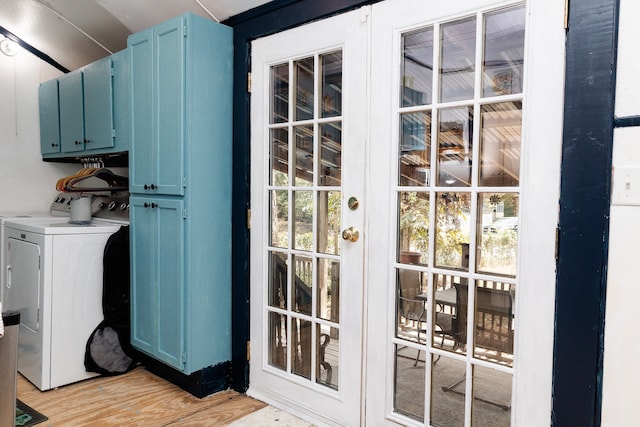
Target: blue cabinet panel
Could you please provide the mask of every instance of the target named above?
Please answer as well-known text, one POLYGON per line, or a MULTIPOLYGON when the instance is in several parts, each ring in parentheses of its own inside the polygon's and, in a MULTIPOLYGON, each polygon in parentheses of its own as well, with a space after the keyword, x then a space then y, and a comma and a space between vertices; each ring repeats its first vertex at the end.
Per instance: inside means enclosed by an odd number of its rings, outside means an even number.
POLYGON ((136 230, 131 237, 132 273, 133 282, 131 303, 132 315, 131 336, 132 344, 141 350, 182 371, 184 362, 182 357, 184 345, 183 331, 184 289, 184 266, 182 252, 184 237, 183 201, 179 199, 170 200, 158 198, 139 197, 131 196, 130 201, 130 221, 132 229, 136 230))
POLYGON ((85 130, 84 149, 89 150, 114 147, 114 142, 112 77, 113 71, 111 58, 109 57, 95 62, 85 67, 83 71, 84 109, 84 122, 85 130))
POLYGON ((81 71, 75 71, 59 78, 60 131, 62 152, 72 153, 84 150, 84 123, 83 100, 83 75, 81 71))
POLYGON ((136 231, 130 235, 131 259, 136 262, 131 262, 131 281, 137 285, 131 288, 131 343, 141 350, 150 353, 154 351, 156 339, 156 329, 154 320, 157 315, 157 284, 153 282, 156 259, 154 243, 157 229, 156 218, 152 211, 146 208, 145 203, 150 204, 152 200, 130 196, 130 227, 136 231))
POLYGON ((157 26, 154 30, 154 54, 156 83, 154 89, 155 103, 157 107, 157 149, 159 174, 156 181, 158 194, 180 195, 184 194, 182 185, 184 174, 184 120, 185 110, 184 106, 185 68, 185 18, 178 17, 157 26))
POLYGON ((129 176, 131 193, 143 193, 147 190, 143 187, 154 183, 157 170, 157 163, 154 147, 153 83, 152 37, 152 28, 129 36, 128 47, 131 75, 131 103, 132 137, 130 151, 130 165, 129 176))
POLYGON ((58 80, 51 80, 41 84, 39 88, 39 101, 41 149, 42 154, 59 153, 61 149, 60 144, 59 110, 58 95, 58 80))

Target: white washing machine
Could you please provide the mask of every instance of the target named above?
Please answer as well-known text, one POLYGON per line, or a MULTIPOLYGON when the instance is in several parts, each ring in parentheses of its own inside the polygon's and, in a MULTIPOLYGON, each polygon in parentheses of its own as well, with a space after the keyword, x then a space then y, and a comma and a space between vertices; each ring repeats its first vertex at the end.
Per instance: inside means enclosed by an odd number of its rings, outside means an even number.
MULTIPOLYGON (((35 218, 9 218, 5 221, 2 248, 5 255, 4 282, 4 309, 21 311, 18 352, 18 371, 42 391, 79 381, 98 374, 85 372, 84 361, 85 347, 90 334, 103 319, 102 306, 103 255, 107 239, 123 225, 128 223, 128 199, 113 200, 95 197, 94 204, 107 216, 111 213, 119 214, 119 219, 114 217, 108 220, 94 218, 90 225, 70 224, 67 216, 35 218)), ((68 196, 58 196, 52 207, 52 213, 64 216, 68 196)))

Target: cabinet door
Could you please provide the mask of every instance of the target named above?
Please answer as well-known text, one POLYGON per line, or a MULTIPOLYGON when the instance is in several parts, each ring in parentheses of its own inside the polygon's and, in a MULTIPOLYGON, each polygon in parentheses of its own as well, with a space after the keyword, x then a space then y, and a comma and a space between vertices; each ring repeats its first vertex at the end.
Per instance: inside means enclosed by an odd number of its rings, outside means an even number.
POLYGON ((157 164, 154 139, 155 135, 153 105, 153 66, 152 29, 148 29, 132 35, 128 38, 128 45, 131 76, 131 110, 132 126, 130 156, 130 193, 145 193, 151 184, 155 184, 155 177, 157 173, 157 164))
POLYGON ((180 370, 184 369, 184 233, 183 204, 182 200, 170 200, 131 196, 130 201, 130 215, 132 234, 131 238, 132 270, 132 297, 131 302, 132 312, 131 339, 134 346, 161 361, 180 370))
POLYGON ((60 126, 60 133, 62 152, 75 152, 84 150, 84 125, 83 102, 83 76, 81 71, 76 71, 63 76, 58 79, 59 83, 60 126))
POLYGON ((184 171, 185 103, 185 17, 179 17, 154 27, 154 74, 156 81, 154 88, 154 99, 156 103, 158 121, 156 125, 158 157, 158 178, 156 182, 158 194, 177 195, 184 195, 183 182, 184 171))
POLYGON ((110 148, 114 146, 113 114, 112 67, 112 63, 111 58, 104 58, 85 67, 83 71, 84 109, 85 143, 85 149, 88 150, 104 148, 110 148))
POLYGON ((113 111, 114 109, 113 125, 115 133, 115 139, 114 144, 117 152, 130 151, 131 129, 131 110, 130 106, 131 98, 131 77, 130 68, 129 51, 125 49, 112 55, 113 67, 114 71, 113 76, 113 111))
POLYGON ((42 155, 56 153, 60 153, 60 136, 58 90, 58 80, 54 79, 41 84, 39 88, 39 101, 41 148, 42 155))

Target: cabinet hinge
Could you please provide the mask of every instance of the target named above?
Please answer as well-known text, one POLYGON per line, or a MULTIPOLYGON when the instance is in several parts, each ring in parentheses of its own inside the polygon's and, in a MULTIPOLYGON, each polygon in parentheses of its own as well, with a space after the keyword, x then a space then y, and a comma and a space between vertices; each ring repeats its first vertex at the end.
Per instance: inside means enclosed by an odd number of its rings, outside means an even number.
POLYGON ((247 209, 247 229, 251 230, 251 209, 247 209))
POLYGON ((183 28, 183 37, 185 37, 186 39, 188 32, 188 28, 186 24, 185 24, 183 28))
POLYGON ((111 133, 111 137, 114 138, 115 138, 116 134, 115 129, 112 128, 111 133))
POLYGON ((183 351, 181 355, 181 362, 183 366, 186 364, 186 352, 183 351))
POLYGON ((187 218, 187 211, 188 210, 184 209, 182 211, 182 218, 185 219, 187 218))
POLYGON ((251 352, 250 341, 247 341, 246 345, 247 361, 250 361, 251 357, 251 352))
POLYGON ((185 188, 187 187, 187 181, 186 177, 183 177, 182 180, 182 187, 185 188))
POLYGON ((250 93, 252 92, 252 76, 251 72, 248 72, 247 75, 247 92, 250 93))

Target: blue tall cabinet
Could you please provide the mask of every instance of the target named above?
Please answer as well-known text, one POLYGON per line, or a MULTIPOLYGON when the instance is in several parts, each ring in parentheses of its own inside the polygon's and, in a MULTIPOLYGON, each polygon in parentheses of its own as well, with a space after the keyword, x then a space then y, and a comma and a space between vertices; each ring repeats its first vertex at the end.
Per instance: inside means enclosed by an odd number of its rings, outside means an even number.
POLYGON ((128 40, 129 63, 131 76, 131 146, 129 154, 131 244, 131 338, 133 346, 159 364, 160 374, 172 375, 162 365, 178 373, 174 377, 197 383, 194 395, 204 395, 227 387, 231 355, 231 207, 232 163, 232 29, 192 14, 185 14, 130 36, 128 40))

